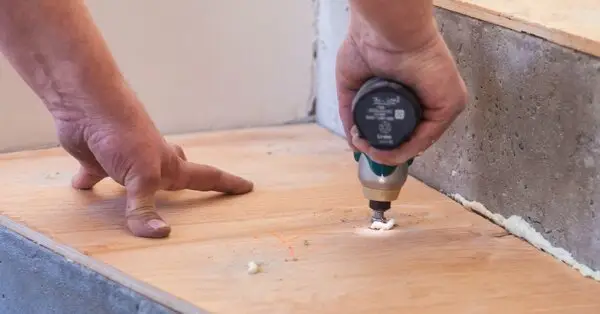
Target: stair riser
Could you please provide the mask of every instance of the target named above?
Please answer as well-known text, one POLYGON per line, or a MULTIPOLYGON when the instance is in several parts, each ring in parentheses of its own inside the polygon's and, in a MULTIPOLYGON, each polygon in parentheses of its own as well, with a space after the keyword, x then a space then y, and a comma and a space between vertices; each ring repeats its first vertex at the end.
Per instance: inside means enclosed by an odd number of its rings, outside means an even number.
POLYGON ((450 49, 455 56, 470 93, 470 101, 466 110, 439 142, 416 162, 412 170, 417 177, 441 190, 460 193, 467 198, 481 202, 493 211, 507 216, 518 215, 523 217, 556 246, 564 247, 575 255, 579 261, 600 268, 600 191, 596 188, 600 183, 600 136, 600 59, 555 44, 531 35, 518 32, 439 8, 436 12, 437 20, 450 49))

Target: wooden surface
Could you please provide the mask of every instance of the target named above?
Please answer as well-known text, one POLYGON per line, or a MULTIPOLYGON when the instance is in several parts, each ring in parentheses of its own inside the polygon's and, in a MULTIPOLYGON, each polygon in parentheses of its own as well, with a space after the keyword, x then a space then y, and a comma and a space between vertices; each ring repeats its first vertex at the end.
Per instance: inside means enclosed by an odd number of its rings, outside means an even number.
POLYGON ((216 194, 185 191, 160 194, 161 213, 174 227, 171 238, 163 240, 133 238, 123 226, 123 189, 109 180, 101 182, 94 191, 75 191, 70 188, 70 179, 76 169, 76 163, 59 149, 0 155, 1 213, 6 216, 140 280, 214 313, 560 313, 600 313, 600 283, 582 277, 575 271, 512 236, 508 236, 504 230, 463 208, 448 198, 411 178, 389 214, 400 223, 396 229, 383 234, 366 230, 369 214, 356 177, 356 165, 343 140, 312 124, 286 127, 201 134, 175 137, 175 142, 182 144, 191 160, 213 164, 254 180, 257 189, 252 194, 235 197, 222 197, 216 194), (251 260, 264 263, 263 273, 248 276, 245 265, 251 260))
POLYGON ((437 6, 519 31, 533 34, 564 46, 600 57, 600 0, 573 0, 569 1, 563 0, 433 0, 437 6))

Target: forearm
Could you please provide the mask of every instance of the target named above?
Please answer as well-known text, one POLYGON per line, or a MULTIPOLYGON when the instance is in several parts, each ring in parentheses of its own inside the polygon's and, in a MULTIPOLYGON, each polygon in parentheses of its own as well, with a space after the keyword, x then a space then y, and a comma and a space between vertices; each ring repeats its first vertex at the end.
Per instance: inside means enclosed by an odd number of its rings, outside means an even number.
POLYGON ((412 49, 422 45, 437 35, 437 31, 433 14, 433 4, 432 0, 350 0, 352 19, 352 26, 354 30, 362 35, 368 40, 384 41, 389 48, 412 49))
POLYGON ((84 3, 80 0, 18 0, 0 0, 0 48, 9 61, 27 83, 44 102, 53 115, 67 115, 61 118, 74 118, 68 115, 87 115, 95 113, 103 113, 117 116, 132 111, 122 106, 136 103, 135 97, 126 85, 99 31, 96 27, 84 3))

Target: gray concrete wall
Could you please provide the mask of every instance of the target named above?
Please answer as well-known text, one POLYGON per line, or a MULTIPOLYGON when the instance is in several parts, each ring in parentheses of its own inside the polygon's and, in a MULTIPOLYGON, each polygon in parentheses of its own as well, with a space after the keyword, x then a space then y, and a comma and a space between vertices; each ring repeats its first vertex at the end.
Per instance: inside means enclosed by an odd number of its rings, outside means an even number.
POLYGON ((440 27, 451 50, 455 54, 461 72, 467 83, 471 99, 466 111, 454 124, 444 137, 415 164, 412 171, 418 178, 441 190, 460 193, 468 199, 480 201, 493 211, 508 216, 513 214, 522 216, 556 246, 563 247, 572 253, 579 261, 596 269, 600 268, 600 191, 596 187, 600 182, 600 136, 600 59, 568 49, 539 38, 440 9, 436 12, 440 27))
MULTIPOLYGON (((470 101, 466 110, 442 138, 413 165, 412 174, 435 188, 450 193, 459 193, 468 199, 479 201, 492 211, 508 216, 513 214, 522 216, 555 245, 569 250, 578 261, 596 269, 600 269, 600 191, 596 188, 600 183, 600 136, 600 59, 565 48, 534 36, 518 32, 442 9, 436 9, 436 17, 445 39, 456 58, 470 93, 470 101)), ((335 82, 331 75, 334 65, 334 55, 346 31, 347 21, 346 0, 330 1, 322 0, 319 18, 319 80, 317 108, 317 121, 341 135, 335 95, 335 82)))
POLYGON ((68 261, 63 257, 48 250, 9 230, 0 225, 0 313, 5 314, 54 314, 89 313, 100 314, 135 313, 154 314, 175 312, 145 297, 77 264, 68 261))

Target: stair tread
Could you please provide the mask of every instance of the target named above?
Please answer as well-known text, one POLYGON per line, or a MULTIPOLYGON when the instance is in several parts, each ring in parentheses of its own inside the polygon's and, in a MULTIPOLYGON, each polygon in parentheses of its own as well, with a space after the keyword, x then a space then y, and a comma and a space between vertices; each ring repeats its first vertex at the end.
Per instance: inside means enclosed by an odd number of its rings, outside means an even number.
POLYGON ((521 31, 535 35, 564 46, 595 56, 600 56, 600 2, 596 0, 574 0, 570 1, 558 0, 538 0, 534 1, 520 0, 436 0, 434 5, 453 11, 512 29, 517 31, 521 31))
MULTIPOLYGON (((141 286, 129 283, 134 279, 210 312, 223 313, 480 313, 532 312, 557 313, 600 313, 600 285, 515 237, 506 235, 503 229, 468 211, 444 195, 411 177, 389 214, 399 223, 397 228, 384 234, 375 234, 366 228, 369 215, 356 175, 356 164, 344 141, 314 124, 182 135, 169 138, 183 146, 190 160, 214 165, 251 179, 256 183, 255 192, 237 197, 220 197, 215 194, 189 191, 159 193, 159 212, 174 227, 171 237, 162 241, 132 237, 123 226, 123 189, 109 179, 101 182, 91 191, 76 191, 70 188, 70 180, 78 164, 59 149, 53 149, 0 155, 1 214, 22 225, 44 234, 57 243, 66 245, 123 273, 106 275, 145 293, 141 286), (248 275, 245 264, 253 260, 263 264, 263 273, 248 275)), ((85 264, 87 260, 70 256, 85 264)))

